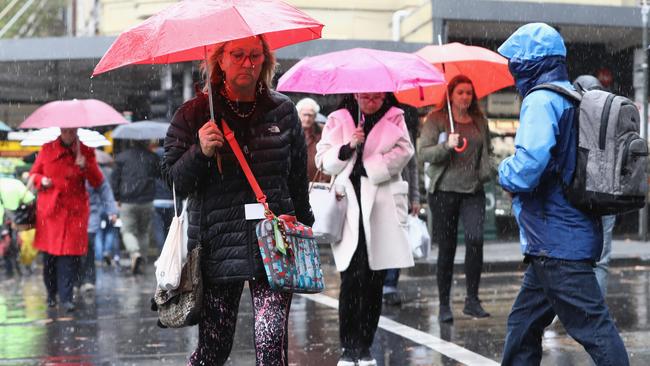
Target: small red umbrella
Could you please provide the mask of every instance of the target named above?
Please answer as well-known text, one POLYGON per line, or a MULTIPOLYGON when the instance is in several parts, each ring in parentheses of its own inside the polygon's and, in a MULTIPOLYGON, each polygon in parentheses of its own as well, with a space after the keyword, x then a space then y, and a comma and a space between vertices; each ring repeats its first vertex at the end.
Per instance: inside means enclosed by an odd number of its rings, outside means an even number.
POLYGON ((45 128, 49 127, 72 128, 90 127, 123 124, 129 123, 121 114, 112 107, 104 102, 94 99, 73 99, 75 100, 57 101, 50 102, 40 107, 29 116, 19 127, 22 128, 45 128))
POLYGON ((323 25, 299 10, 279 0, 187 0, 169 6, 138 25, 120 34, 93 70, 93 76, 122 66, 134 64, 163 64, 204 59, 215 44, 237 39, 263 34, 271 49, 320 38, 323 25))
MULTIPOLYGON (((448 43, 450 44, 426 46, 415 53, 420 56, 444 72, 447 82, 457 75, 462 74, 472 80, 477 97, 481 98, 503 88, 514 85, 514 81, 508 69, 508 62, 506 58, 492 51, 485 48, 457 43, 448 43)), ((433 105, 440 108, 445 99, 446 89, 446 84, 441 84, 424 88, 424 98, 421 98, 420 90, 414 89, 401 92, 396 94, 398 101, 418 107, 433 105)))

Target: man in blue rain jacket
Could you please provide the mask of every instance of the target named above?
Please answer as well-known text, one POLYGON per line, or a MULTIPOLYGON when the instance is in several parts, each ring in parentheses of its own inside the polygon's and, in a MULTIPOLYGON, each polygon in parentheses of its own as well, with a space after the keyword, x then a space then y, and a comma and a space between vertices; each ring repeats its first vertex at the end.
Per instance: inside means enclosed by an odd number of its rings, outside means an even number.
POLYGON ((541 339, 545 327, 549 325, 556 314, 570 335, 582 345, 598 365, 628 365, 629 361, 624 345, 612 320, 595 277, 593 266, 600 256, 603 241, 600 217, 580 211, 570 204, 563 193, 561 181, 569 182, 575 166, 577 134, 572 127, 575 110, 571 102, 557 93, 547 90, 530 91, 533 87, 547 82, 571 89, 566 66, 566 49, 561 35, 554 28, 542 23, 533 23, 522 26, 499 47, 498 52, 509 59, 509 68, 515 79, 517 88, 523 99, 520 115, 520 125, 515 138, 515 154, 504 160, 499 167, 499 182, 503 188, 513 194, 513 207, 520 229, 522 251, 528 264, 521 289, 510 312, 502 365, 539 365, 542 357, 541 339))

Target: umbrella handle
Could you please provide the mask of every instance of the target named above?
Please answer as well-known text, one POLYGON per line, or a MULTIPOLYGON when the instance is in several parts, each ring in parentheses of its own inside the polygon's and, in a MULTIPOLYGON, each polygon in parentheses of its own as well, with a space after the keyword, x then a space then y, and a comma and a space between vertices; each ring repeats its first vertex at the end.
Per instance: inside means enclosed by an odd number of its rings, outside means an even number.
POLYGON ((463 137, 461 141, 462 141, 460 145, 454 148, 455 151, 460 153, 464 152, 467 148, 468 147, 468 143, 467 138, 463 137))

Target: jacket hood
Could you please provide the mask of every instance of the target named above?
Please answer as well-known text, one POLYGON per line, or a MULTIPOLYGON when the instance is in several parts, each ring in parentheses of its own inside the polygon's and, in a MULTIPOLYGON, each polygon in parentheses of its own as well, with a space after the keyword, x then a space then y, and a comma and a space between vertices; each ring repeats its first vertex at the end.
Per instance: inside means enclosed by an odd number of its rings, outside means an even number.
POLYGON ((557 30, 544 23, 529 23, 519 28, 498 48, 498 52, 505 57, 509 59, 528 60, 536 60, 550 56, 559 56, 566 57, 566 50, 563 39, 557 30))
POLYGON ((516 87, 522 97, 526 97, 532 88, 540 84, 553 82, 568 81, 568 74, 566 66, 566 59, 562 56, 548 56, 535 61, 529 60, 511 59, 509 63, 509 70, 514 77, 516 87))

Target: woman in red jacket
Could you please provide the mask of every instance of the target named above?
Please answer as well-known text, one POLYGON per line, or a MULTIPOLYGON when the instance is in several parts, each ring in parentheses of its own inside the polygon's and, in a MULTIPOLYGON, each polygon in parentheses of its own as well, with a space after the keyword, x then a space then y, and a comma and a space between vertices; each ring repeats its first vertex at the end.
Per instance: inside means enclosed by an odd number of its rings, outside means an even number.
POLYGON ((73 282, 78 273, 77 269, 80 257, 86 254, 88 247, 87 229, 89 213, 89 200, 85 185, 86 179, 95 189, 103 182, 103 176, 97 165, 93 149, 86 146, 79 142, 76 128, 63 128, 61 132, 61 136, 52 142, 45 144, 40 152, 30 173, 34 176, 35 185, 38 190, 37 203, 35 246, 44 253, 44 280, 47 291, 49 308, 56 306, 56 294, 66 311, 73 311, 72 294, 73 282))

